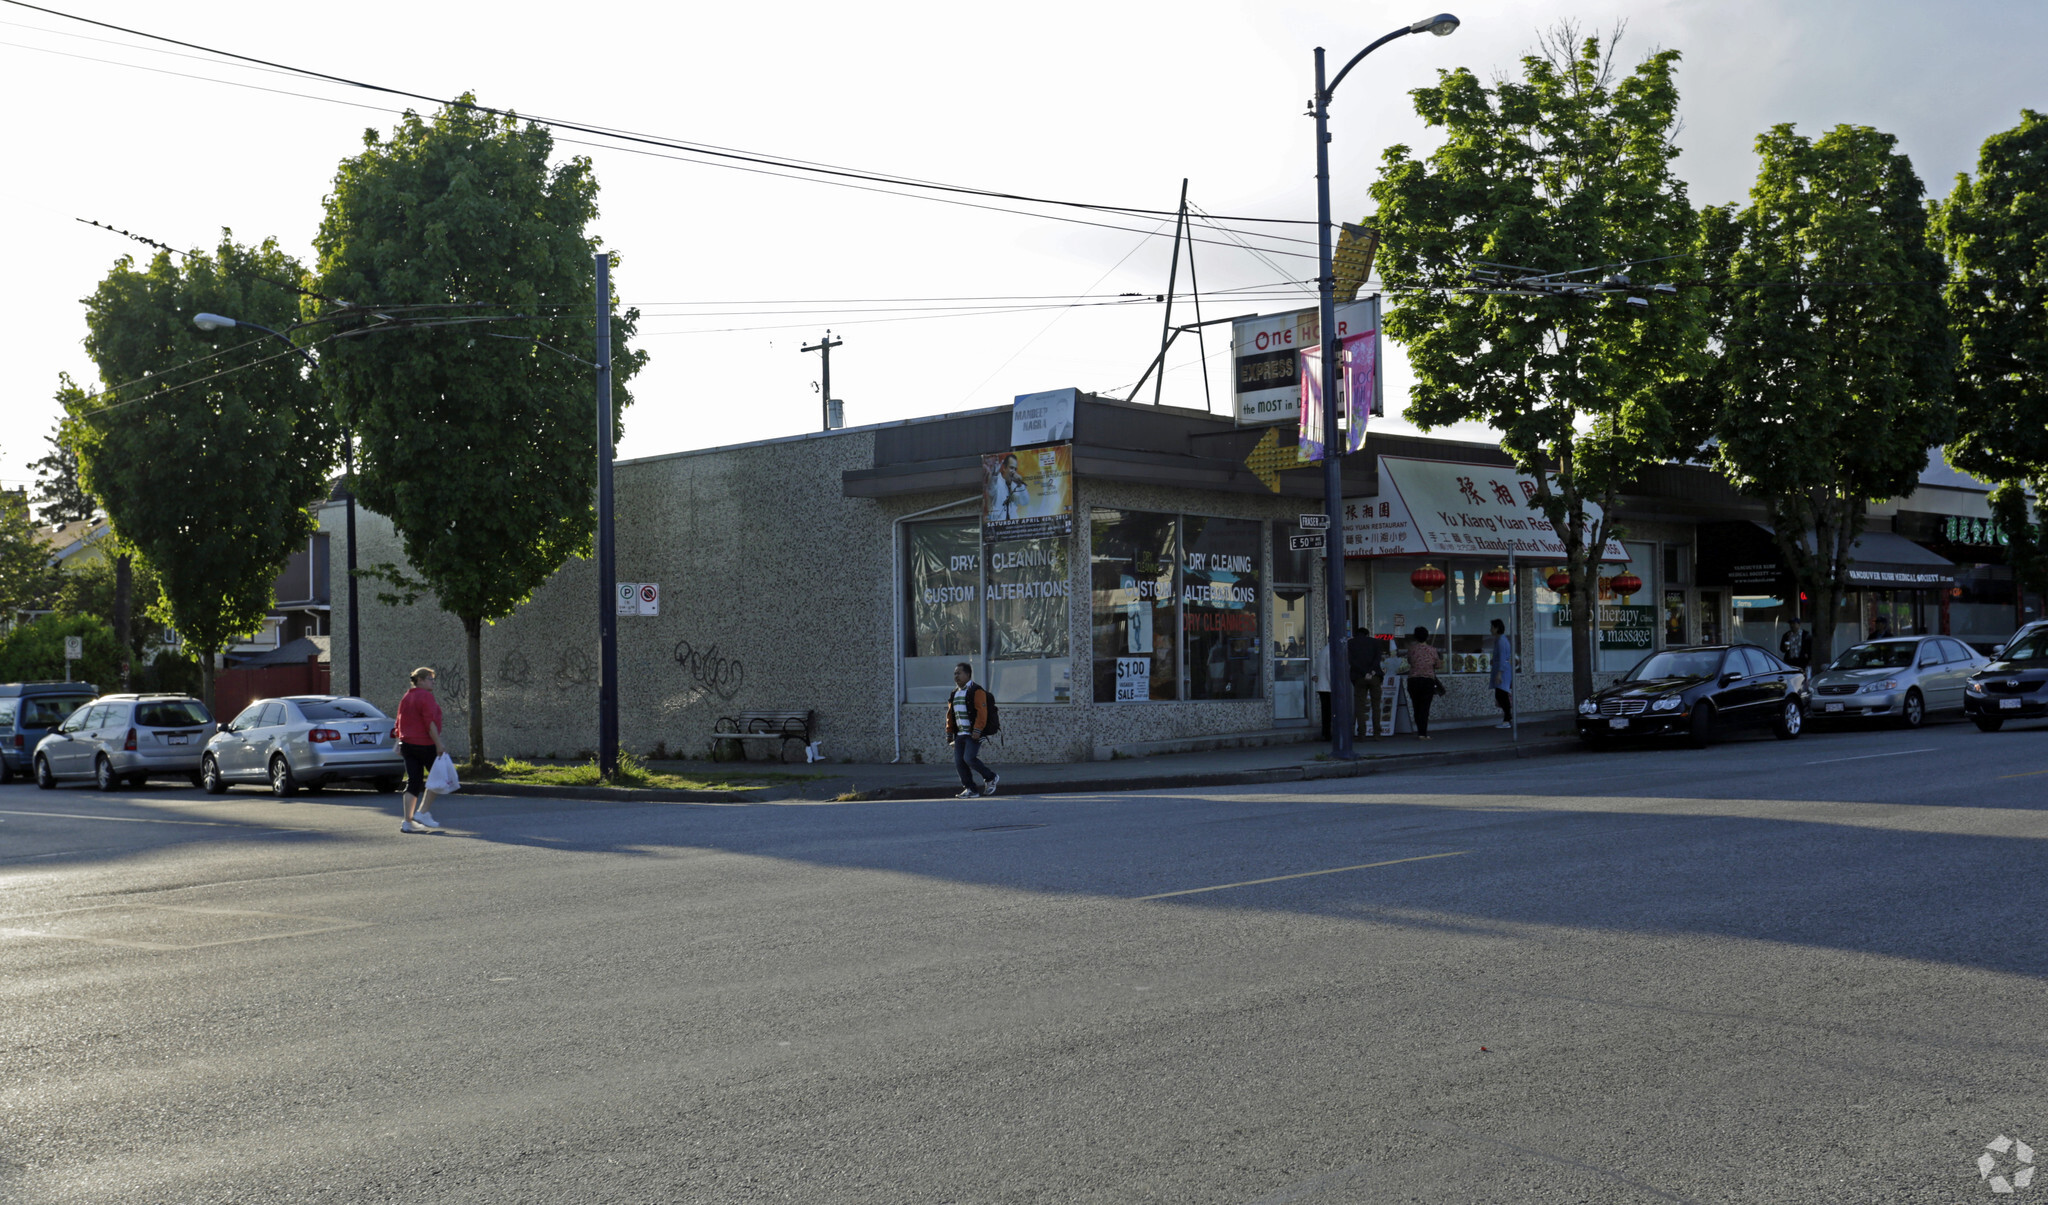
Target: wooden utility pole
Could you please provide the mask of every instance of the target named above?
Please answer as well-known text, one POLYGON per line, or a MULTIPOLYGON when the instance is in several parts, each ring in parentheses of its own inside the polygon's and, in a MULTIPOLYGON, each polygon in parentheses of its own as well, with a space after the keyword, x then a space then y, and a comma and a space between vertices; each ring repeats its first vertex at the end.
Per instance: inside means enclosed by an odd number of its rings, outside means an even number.
POLYGON ((830 349, 843 345, 843 339, 834 340, 828 328, 819 344, 802 347, 801 351, 806 353, 815 351, 821 353, 821 430, 829 431, 833 429, 831 419, 830 349))

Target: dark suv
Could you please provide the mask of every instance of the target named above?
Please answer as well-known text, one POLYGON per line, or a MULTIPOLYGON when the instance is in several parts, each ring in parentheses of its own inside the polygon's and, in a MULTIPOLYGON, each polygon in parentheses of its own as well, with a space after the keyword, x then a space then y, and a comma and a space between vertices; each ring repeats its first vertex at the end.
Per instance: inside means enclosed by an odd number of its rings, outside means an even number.
POLYGON ((44 681, 40 682, 0 684, 0 783, 10 782, 17 776, 28 776, 35 747, 44 735, 80 707, 92 701, 99 691, 91 683, 44 681))
POLYGON ((1964 693, 1964 712, 1983 731, 1997 731, 2007 720, 2048 718, 2048 622, 2037 622, 2023 627, 1994 657, 1993 661, 1970 678, 1964 693))

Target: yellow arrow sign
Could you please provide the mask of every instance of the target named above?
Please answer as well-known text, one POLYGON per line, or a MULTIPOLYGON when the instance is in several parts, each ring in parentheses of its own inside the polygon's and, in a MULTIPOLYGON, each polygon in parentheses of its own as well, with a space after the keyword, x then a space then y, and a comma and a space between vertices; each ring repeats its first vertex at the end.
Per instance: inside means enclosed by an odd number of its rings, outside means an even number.
POLYGON ((1246 458, 1245 465, 1273 492, 1280 492, 1280 472, 1300 465, 1298 445, 1281 445, 1278 427, 1268 427, 1265 433, 1246 458))

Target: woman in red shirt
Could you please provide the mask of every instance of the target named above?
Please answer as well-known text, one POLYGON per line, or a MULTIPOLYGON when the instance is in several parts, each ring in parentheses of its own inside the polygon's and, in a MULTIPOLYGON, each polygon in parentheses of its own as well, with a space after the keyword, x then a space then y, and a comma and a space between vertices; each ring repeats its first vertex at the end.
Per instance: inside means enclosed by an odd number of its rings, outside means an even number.
POLYGON ((410 674, 411 687, 402 698, 397 711, 395 731, 407 771, 407 786, 403 801, 402 833, 422 833, 439 831, 440 827, 428 809, 431 793, 425 790, 425 776, 434 762, 444 751, 441 737, 442 713, 434 691, 436 672, 430 667, 420 667, 410 674))

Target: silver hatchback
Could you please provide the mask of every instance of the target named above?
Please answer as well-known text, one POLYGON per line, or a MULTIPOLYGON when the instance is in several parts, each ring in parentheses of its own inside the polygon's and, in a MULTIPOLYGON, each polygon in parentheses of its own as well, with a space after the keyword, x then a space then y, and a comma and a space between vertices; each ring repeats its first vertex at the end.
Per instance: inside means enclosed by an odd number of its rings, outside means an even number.
POLYGON ((202 702, 184 694, 120 694, 104 695, 72 713, 37 743, 32 763, 37 786, 49 790, 65 779, 91 778, 101 790, 112 790, 123 784, 138 785, 149 778, 171 777, 197 781, 203 747, 217 726, 202 702))
POLYGON ((1961 716, 1965 683, 1989 660, 1955 638, 1938 636, 1886 638, 1855 645, 1841 654, 1832 664, 1813 673, 1813 718, 1886 718, 1917 729, 1930 715, 1961 716))
POLYGON ((316 791, 340 780, 363 780, 382 793, 396 790, 406 773, 391 719, 366 700, 345 696, 317 695, 262 699, 252 703, 208 741, 199 765, 201 787, 216 795, 238 782, 267 784, 275 796, 288 797, 305 788, 316 791))

